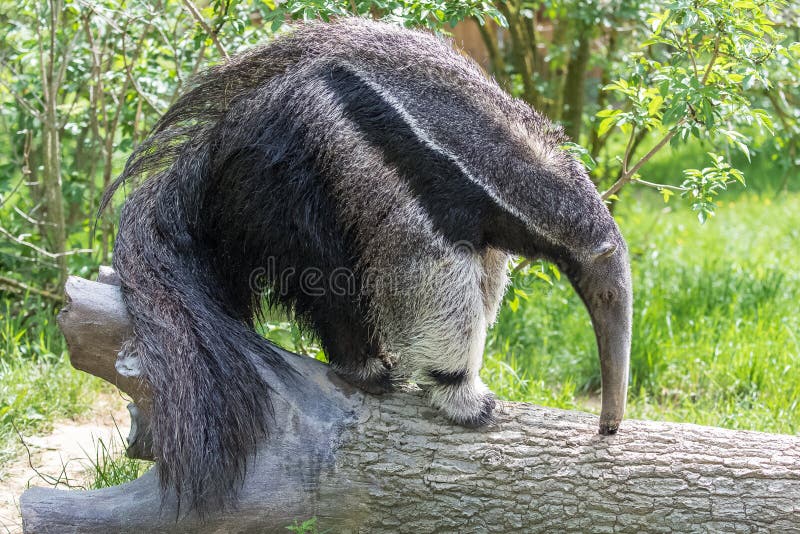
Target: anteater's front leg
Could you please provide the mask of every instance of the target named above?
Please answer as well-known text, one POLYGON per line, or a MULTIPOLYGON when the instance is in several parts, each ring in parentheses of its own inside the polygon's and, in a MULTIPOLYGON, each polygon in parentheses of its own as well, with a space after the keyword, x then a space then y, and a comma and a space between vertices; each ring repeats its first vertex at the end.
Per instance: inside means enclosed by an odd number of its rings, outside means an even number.
POLYGON ((393 298, 384 302, 391 302, 391 312, 386 314, 386 339, 391 350, 397 354, 400 370, 410 375, 427 391, 431 404, 456 423, 471 426, 483 425, 491 421, 491 415, 495 404, 493 396, 478 374, 481 368, 487 325, 487 311, 481 283, 484 271, 480 255, 468 250, 459 250, 433 259, 418 259, 412 269, 406 270, 400 284, 393 292, 393 298))

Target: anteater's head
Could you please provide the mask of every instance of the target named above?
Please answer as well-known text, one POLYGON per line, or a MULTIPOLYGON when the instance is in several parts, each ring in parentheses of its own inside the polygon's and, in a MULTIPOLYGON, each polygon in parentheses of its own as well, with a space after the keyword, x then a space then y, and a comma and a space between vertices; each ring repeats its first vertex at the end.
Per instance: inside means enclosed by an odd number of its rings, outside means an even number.
POLYGON ((601 368, 602 387, 601 434, 612 434, 617 431, 625 410, 632 331, 632 286, 627 246, 615 221, 590 179, 584 166, 560 149, 558 136, 540 126, 538 136, 535 128, 529 128, 523 143, 510 143, 494 182, 498 196, 506 205, 490 221, 485 230, 491 244, 532 259, 543 258, 556 263, 567 276, 589 311, 597 341, 601 368))
POLYGON ((631 342, 632 324, 632 287, 628 255, 624 241, 617 231, 580 258, 577 270, 572 271, 571 282, 583 300, 590 314, 597 342, 601 368, 602 390, 602 401, 600 427, 600 434, 614 434, 618 429, 625 410, 631 342))

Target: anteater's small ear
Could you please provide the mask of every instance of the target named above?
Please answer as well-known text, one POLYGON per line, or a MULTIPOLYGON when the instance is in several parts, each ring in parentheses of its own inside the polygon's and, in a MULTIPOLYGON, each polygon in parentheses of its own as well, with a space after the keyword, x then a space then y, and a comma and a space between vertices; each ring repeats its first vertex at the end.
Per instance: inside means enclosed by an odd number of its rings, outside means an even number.
POLYGON ((605 258, 610 256, 617 250, 617 245, 613 243, 609 242, 602 242, 594 251, 594 255, 595 259, 605 258))

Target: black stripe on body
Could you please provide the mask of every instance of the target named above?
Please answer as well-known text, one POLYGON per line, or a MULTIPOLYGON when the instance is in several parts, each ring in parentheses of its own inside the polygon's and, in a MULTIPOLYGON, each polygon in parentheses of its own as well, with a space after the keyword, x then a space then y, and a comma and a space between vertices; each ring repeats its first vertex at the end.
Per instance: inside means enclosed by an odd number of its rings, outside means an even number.
POLYGON ((368 142, 382 152, 385 162, 397 170, 408 184, 414 196, 426 211, 435 228, 451 242, 468 242, 477 247, 483 244, 482 221, 489 211, 495 211, 499 208, 490 196, 467 176, 454 158, 418 135, 400 111, 357 74, 345 66, 333 66, 326 74, 326 81, 343 106, 346 117, 355 124, 368 142))
MULTIPOLYGON (((524 222, 501 206, 483 187, 472 180, 451 154, 434 145, 432 140, 421 137, 404 115, 404 110, 395 108, 379 91, 348 66, 336 65, 325 70, 324 80, 343 106, 345 116, 355 124, 367 142, 380 151, 386 163, 396 169, 409 186, 415 198, 427 213, 437 231, 453 243, 469 243, 477 252, 489 246, 531 258, 545 258, 556 263, 564 270, 571 272, 579 270, 578 263, 565 247, 531 231, 524 222)), ((476 121, 482 120, 480 116, 475 116, 476 121)))

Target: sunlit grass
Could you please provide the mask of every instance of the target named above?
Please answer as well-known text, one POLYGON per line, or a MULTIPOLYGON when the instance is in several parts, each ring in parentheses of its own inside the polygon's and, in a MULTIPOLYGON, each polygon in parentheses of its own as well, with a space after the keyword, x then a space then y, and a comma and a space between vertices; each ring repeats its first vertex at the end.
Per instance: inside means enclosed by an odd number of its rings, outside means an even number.
MULTIPOLYGON (((800 194, 760 195, 749 193, 723 205, 715 218, 701 226, 682 209, 673 210, 649 199, 630 198, 618 207, 617 216, 631 249, 635 299, 629 416, 789 433, 800 432, 800 258, 800 194)), ((491 335, 484 378, 501 397, 561 407, 585 404, 580 397, 597 395, 600 380, 593 335, 588 315, 565 279, 550 286, 531 280, 530 301, 522 301, 516 313, 506 306, 491 335), (501 361, 511 369, 502 372, 501 361), (572 390, 579 400, 569 400, 572 390)))
POLYGON ((45 431, 55 419, 74 417, 90 410, 94 399, 103 386, 100 380, 72 368, 66 353, 63 338, 57 328, 53 308, 35 299, 25 299, 21 302, 4 299, 0 301, 0 463, 18 453, 21 445, 16 432, 24 433, 45 431))
POLYGON ((115 486, 135 479, 145 473, 153 464, 152 462, 125 457, 125 439, 117 428, 117 435, 108 440, 97 439, 94 444, 94 455, 87 453, 87 461, 89 465, 87 489, 98 489, 115 486))

